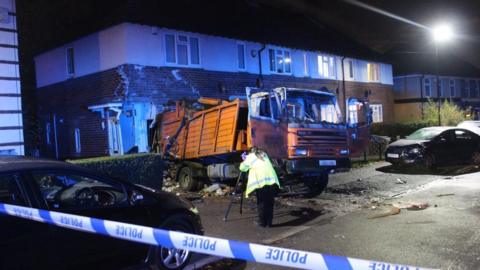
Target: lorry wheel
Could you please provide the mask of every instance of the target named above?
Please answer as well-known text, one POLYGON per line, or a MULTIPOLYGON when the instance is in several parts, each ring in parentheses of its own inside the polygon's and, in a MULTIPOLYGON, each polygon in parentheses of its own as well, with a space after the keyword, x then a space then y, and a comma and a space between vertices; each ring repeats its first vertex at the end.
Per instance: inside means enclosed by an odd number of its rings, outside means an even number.
POLYGON ((329 173, 325 173, 317 177, 312 177, 305 180, 305 186, 307 187, 307 191, 305 195, 305 197, 310 197, 308 198, 314 197, 320 194, 324 191, 328 184, 329 178, 329 173))
POLYGON ((186 167, 181 168, 178 175, 178 181, 181 188, 186 191, 195 191, 199 186, 198 182, 193 176, 193 172, 191 168, 186 166, 186 167))

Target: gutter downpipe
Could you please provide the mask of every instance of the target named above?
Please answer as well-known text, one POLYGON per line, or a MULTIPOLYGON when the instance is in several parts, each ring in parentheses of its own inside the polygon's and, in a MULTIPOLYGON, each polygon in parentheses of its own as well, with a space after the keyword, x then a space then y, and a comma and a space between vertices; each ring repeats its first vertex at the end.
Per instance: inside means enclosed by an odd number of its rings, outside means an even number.
POLYGON ((258 50, 259 68, 259 75, 257 85, 257 87, 262 88, 263 86, 263 81, 262 64, 262 53, 265 49, 266 47, 265 43, 263 43, 261 49, 258 50))
POLYGON ((345 56, 343 56, 341 61, 342 75, 342 96, 343 94, 342 100, 344 108, 343 121, 346 125, 347 123, 347 112, 346 95, 345 76, 344 64, 345 56))

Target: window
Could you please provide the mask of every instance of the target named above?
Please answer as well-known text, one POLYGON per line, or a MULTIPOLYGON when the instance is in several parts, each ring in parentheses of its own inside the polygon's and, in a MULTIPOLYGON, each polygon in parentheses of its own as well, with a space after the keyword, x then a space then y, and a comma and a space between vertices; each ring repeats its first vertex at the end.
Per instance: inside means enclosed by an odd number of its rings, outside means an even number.
POLYGON ((431 79, 429 78, 425 78, 424 81, 424 93, 425 97, 431 97, 431 79))
POLYGON ((290 51, 281 49, 269 49, 269 53, 270 71, 274 73, 280 73, 278 74, 287 73, 291 73, 291 56, 290 51))
POLYGON ((50 208, 58 209, 81 208, 83 209, 95 207, 105 207, 114 206, 126 200, 127 198, 122 186, 118 184, 107 183, 99 180, 84 176, 58 172, 58 173, 39 172, 33 173, 33 177, 40 189, 42 196, 50 208))
POLYGON ((238 43, 237 46, 237 50, 238 68, 240 70, 245 70, 246 68, 246 63, 245 54, 246 56, 245 49, 245 44, 241 43, 238 43))
POLYGON ((184 65, 200 65, 199 41, 198 38, 193 37, 189 37, 184 35, 165 34, 165 48, 166 62, 171 64, 184 65))
POLYGON ((357 104, 353 103, 352 105, 351 102, 348 106, 348 111, 349 115, 348 122, 349 124, 353 125, 358 123, 358 113, 357 104))
POLYGON ((443 86, 443 82, 442 79, 437 79, 439 80, 436 80, 438 84, 436 91, 438 91, 437 95, 439 96, 437 97, 441 97, 444 96, 443 86))
POLYGON ((452 79, 449 80, 450 96, 453 97, 455 96, 455 81, 452 79))
POLYGON ((335 77, 335 64, 334 57, 332 56, 320 55, 319 54, 317 58, 318 62, 318 68, 319 74, 321 77, 330 78, 335 77))
POLYGON ((70 75, 74 75, 75 73, 74 56, 74 48, 71 47, 66 49, 66 56, 67 74, 70 75))
POLYGON ((81 145, 80 134, 80 130, 77 128, 76 127, 74 132, 75 146, 75 151, 76 153, 80 153, 81 151, 81 145))
POLYGON ((458 141, 471 141, 472 139, 472 134, 468 132, 460 130, 455 130, 455 139, 458 141))
POLYGON ((380 80, 380 65, 375 63, 368 63, 367 66, 367 77, 368 81, 375 82, 379 82, 380 80))
POLYGON ((372 112, 372 121, 375 123, 383 122, 383 105, 381 104, 373 104, 369 106, 372 112))
POLYGON ((25 196, 17 182, 17 176, 13 175, 0 175, 0 203, 4 203, 9 204, 26 206, 27 201, 25 196))
POLYGON ((309 66, 308 57, 307 53, 303 53, 303 61, 304 65, 303 70, 304 68, 304 76, 309 76, 309 66))
POLYGON ((460 81, 461 97, 468 97, 468 92, 469 92, 468 88, 468 84, 466 80, 462 80, 460 81))
POLYGON ((345 78, 348 79, 353 80, 354 78, 354 63, 352 59, 348 59, 344 61, 344 70, 345 78))
POLYGON ((474 80, 470 80, 469 83, 469 93, 470 91, 469 97, 474 98, 478 96, 477 86, 477 82, 474 80))
POLYGON ((48 122, 47 122, 45 127, 46 141, 47 145, 51 145, 51 124, 48 122))

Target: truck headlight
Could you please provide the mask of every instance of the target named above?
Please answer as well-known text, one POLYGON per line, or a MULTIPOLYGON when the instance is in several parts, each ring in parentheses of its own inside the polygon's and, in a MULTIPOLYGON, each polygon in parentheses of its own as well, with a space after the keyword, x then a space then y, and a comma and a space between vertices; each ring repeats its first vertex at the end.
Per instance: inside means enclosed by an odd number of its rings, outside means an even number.
POLYGON ((295 149, 295 155, 298 156, 306 156, 308 152, 307 149, 303 149, 299 148, 300 149, 295 149))
POLYGON ((341 155, 345 155, 349 154, 349 150, 347 149, 341 149, 340 152, 341 155))

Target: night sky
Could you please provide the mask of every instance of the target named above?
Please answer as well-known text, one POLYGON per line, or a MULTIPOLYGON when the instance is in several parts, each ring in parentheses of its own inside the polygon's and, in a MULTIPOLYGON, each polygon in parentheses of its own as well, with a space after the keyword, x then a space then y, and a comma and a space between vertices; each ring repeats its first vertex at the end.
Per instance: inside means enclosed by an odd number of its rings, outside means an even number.
MULTIPOLYGON (((80 37, 126 20, 141 20, 144 13, 155 18, 157 10, 168 10, 172 15, 167 23, 175 23, 175 15, 197 18, 198 26, 202 25, 202 14, 215 14, 213 23, 203 25, 214 33, 216 28, 233 29, 237 25, 252 21, 244 17, 245 13, 235 11, 239 9, 265 10, 281 12, 285 18, 283 26, 288 25, 290 14, 303 17, 308 20, 319 25, 319 34, 325 25, 378 52, 389 54, 401 51, 416 51, 420 52, 431 51, 433 46, 428 31, 361 8, 344 1, 320 0, 237 0, 230 1, 208 0, 179 0, 171 2, 164 0, 47 0, 17 0, 17 8, 23 100, 25 119, 25 130, 35 130, 35 82, 33 57, 42 52, 80 37), (150 3, 146 9, 138 9, 145 1, 150 3), (221 22, 229 19, 228 25, 221 22), (195 2, 197 8, 191 8, 195 2)), ((459 37, 441 49, 480 67, 479 39, 480 33, 480 1, 406 0, 397 1, 363 0, 362 2, 428 26, 432 26, 438 22, 447 22, 452 25, 459 37)), ((36 134, 32 132, 24 134, 27 148, 36 142, 36 134)), ((261 25, 251 25, 251 29, 262 33, 261 25)), ((268 22, 268 17, 260 20, 268 22)))

